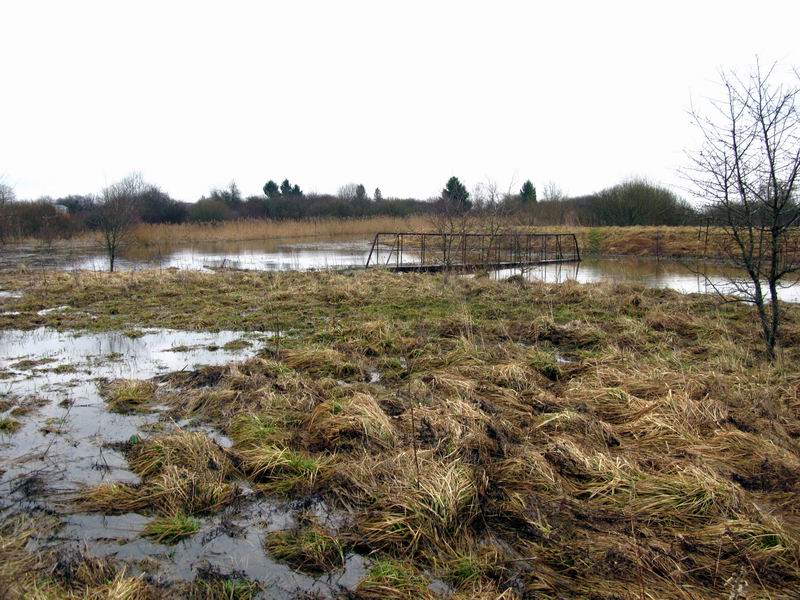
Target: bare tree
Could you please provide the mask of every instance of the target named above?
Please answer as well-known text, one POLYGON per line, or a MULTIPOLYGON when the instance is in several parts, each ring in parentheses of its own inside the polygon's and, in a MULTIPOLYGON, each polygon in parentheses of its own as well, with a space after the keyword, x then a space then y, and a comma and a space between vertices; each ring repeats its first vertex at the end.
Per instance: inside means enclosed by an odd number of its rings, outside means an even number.
POLYGON ((0 244, 4 244, 11 238, 12 232, 12 223, 10 205, 16 198, 13 187, 0 179, 0 244))
POLYGON ((494 236, 504 232, 508 227, 512 210, 510 200, 513 196, 512 190, 515 184, 513 178, 505 193, 501 192, 497 182, 487 178, 486 182, 477 184, 472 193, 474 204, 473 208, 476 212, 477 225, 481 230, 494 236))
POLYGON ((103 241, 109 261, 109 271, 113 273, 118 253, 126 239, 130 230, 136 219, 137 200, 145 190, 146 186, 140 173, 133 173, 120 181, 107 187, 102 191, 98 214, 98 225, 103 237, 103 241))
POLYGON ((703 137, 702 147, 690 155, 691 165, 686 174, 696 194, 706 202, 708 213, 724 232, 719 250, 746 273, 746 279, 728 278, 723 286, 711 283, 720 294, 755 304, 767 355, 773 361, 781 338, 781 309, 778 298, 778 289, 797 280, 790 276, 798 270, 798 225, 800 221, 795 187, 800 169, 800 117, 798 103, 800 78, 796 70, 792 84, 778 83, 777 65, 764 71, 758 64, 745 79, 731 72, 721 72, 724 95, 720 100, 712 101, 710 114, 702 114, 693 108, 691 114, 703 137))
POLYGON ((337 192, 337 196, 342 200, 350 202, 354 201, 357 197, 358 192, 359 184, 353 183, 349 183, 344 185, 340 186, 337 192))
POLYGON ((562 188, 552 181, 548 181, 543 187, 542 200, 547 202, 556 201, 560 201, 565 199, 566 195, 562 189, 562 188))

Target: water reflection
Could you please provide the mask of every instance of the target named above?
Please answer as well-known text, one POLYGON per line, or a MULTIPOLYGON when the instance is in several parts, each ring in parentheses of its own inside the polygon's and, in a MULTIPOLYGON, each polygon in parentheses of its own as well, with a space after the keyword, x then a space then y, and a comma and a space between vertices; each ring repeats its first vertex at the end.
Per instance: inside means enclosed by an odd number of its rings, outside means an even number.
MULTIPOLYGON (((521 269, 504 269, 493 273, 494 278, 503 279, 515 275, 523 275, 526 279, 554 283, 560 283, 571 280, 583 283, 611 282, 616 283, 635 283, 648 287, 673 289, 685 293, 714 293, 718 290, 724 293, 734 293, 731 279, 743 283, 737 270, 717 264, 698 264, 688 265, 673 261, 659 261, 636 258, 623 258, 615 259, 591 258, 578 263, 569 263, 538 265, 521 269)), ((800 302, 800 286, 794 285, 780 290, 780 298, 788 302, 800 302)))
MULTIPOLYGON (((364 267, 373 240, 355 236, 338 236, 325 239, 314 238, 310 240, 284 239, 214 242, 168 245, 128 246, 117 263, 119 270, 167 269, 206 270, 221 268, 274 271, 289 270, 316 270, 364 267)), ((715 287, 730 293, 726 278, 735 278, 738 272, 715 263, 697 264, 691 268, 678 262, 633 258, 612 259, 604 258, 589 258, 580 263, 547 264, 521 269, 497 271, 494 276, 502 278, 521 273, 531 279, 557 283, 570 280, 586 283, 609 281, 635 283, 651 287, 671 288, 686 293, 713 293, 715 287)), ((24 265, 32 269, 85 270, 106 271, 108 266, 105 255, 97 249, 60 247, 56 248, 9 248, 0 258, 0 270, 24 265)), ((800 302, 800 287, 781 289, 781 299, 791 302, 800 302)))
MULTIPOLYGON (((286 270, 321 270, 365 265, 369 252, 369 242, 361 238, 340 237, 335 239, 301 243, 296 240, 266 240, 206 242, 178 245, 165 244, 144 246, 132 244, 123 250, 115 265, 117 270, 139 270, 157 268, 173 268, 189 270, 206 270, 220 268, 275 271, 286 270)), ((105 254, 96 248, 55 247, 51 248, 10 248, 0 259, 0 268, 15 268, 23 265, 32 268, 104 271, 108 269, 108 260, 105 254)))

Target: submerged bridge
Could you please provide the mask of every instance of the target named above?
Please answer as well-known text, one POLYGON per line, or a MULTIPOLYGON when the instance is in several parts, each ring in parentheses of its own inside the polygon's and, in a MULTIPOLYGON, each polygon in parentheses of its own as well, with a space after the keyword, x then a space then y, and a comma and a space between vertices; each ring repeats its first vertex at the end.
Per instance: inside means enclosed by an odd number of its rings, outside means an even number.
POLYGON ((513 268, 540 264, 581 261, 580 253, 575 234, 525 233, 419 233, 382 232, 375 235, 365 267, 382 267, 397 271, 424 271, 496 269, 513 268))

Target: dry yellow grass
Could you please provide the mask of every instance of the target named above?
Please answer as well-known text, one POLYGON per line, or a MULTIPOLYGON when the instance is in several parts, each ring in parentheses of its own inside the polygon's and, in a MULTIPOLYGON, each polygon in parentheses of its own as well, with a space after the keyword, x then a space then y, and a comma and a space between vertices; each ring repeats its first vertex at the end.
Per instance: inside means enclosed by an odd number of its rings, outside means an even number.
POLYGON ((422 231, 430 228, 428 220, 421 216, 412 216, 407 218, 391 217, 377 217, 358 219, 325 218, 319 219, 274 221, 253 219, 210 224, 192 223, 174 225, 168 224, 138 224, 132 232, 132 239, 141 244, 187 242, 264 240, 282 238, 355 236, 370 237, 380 231, 422 231))

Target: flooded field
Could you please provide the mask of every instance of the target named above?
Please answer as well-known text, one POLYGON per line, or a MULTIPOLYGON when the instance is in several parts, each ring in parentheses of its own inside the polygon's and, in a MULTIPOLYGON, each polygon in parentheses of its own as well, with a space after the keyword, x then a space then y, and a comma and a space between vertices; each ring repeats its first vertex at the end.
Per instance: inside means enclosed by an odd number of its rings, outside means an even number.
MULTIPOLYGON (((345 236, 326 240, 313 239, 309 241, 295 239, 216 242, 208 242, 177 246, 167 245, 129 246, 123 250, 116 267, 120 270, 166 269, 171 268, 195 270, 206 270, 220 268, 274 271, 297 270, 316 270, 360 266, 364 265, 369 254, 369 242, 363 238, 345 236)), ((0 269, 15 268, 22 265, 35 269, 76 270, 104 271, 108 269, 108 260, 102 249, 89 247, 18 247, 4 250, 0 260, 0 269)))
MULTIPOLYGON (((168 246, 128 247, 116 264, 119 270, 170 269, 193 270, 234 269, 269 271, 294 271, 363 268, 369 255, 371 240, 360 237, 341 237, 300 241, 295 239, 230 242, 210 242, 176 247, 168 246)), ((715 286, 722 292, 729 288, 725 278, 736 276, 736 272, 715 262, 686 264, 677 261, 630 257, 608 258, 586 257, 579 263, 549 264, 522 269, 497 271, 493 275, 499 278, 520 274, 531 280, 557 283, 572 280, 584 283, 608 282, 641 284, 650 287, 674 289, 686 293, 713 293, 715 286)), ((25 266, 32 269, 107 271, 107 259, 99 249, 61 247, 57 248, 29 247, 7 249, 0 258, 0 270, 25 266)), ((800 285, 781 290, 781 297, 788 302, 800 302, 800 285)))
MULTIPOLYGON (((685 264, 677 261, 634 258, 597 258, 589 257, 578 263, 569 263, 540 265, 518 269, 508 269, 495 272, 493 276, 499 279, 520 275, 531 281, 540 281, 548 283, 563 283, 567 281, 576 281, 580 283, 599 283, 603 282, 640 284, 647 287, 671 289, 684 293, 736 293, 731 280, 741 281, 736 270, 714 263, 691 263, 685 264)), ((800 302, 800 285, 793 284, 779 290, 780 298, 787 302, 800 302)))

